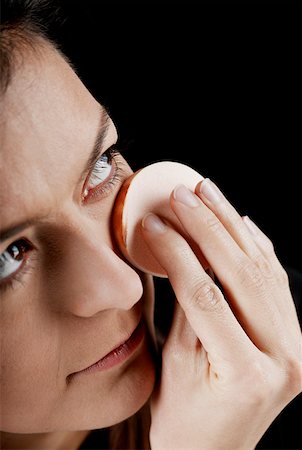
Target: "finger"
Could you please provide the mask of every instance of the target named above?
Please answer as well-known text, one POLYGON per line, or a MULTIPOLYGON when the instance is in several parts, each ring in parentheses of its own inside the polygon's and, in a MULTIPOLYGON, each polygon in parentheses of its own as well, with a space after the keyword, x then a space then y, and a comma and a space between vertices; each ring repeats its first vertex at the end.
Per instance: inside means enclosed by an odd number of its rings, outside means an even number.
MULTIPOLYGON (((246 215, 243 219, 218 188, 211 180, 205 179, 196 186, 195 192, 203 201, 215 214, 240 247, 256 264, 264 278, 268 281, 270 285, 278 286, 278 290, 283 289, 288 291, 288 277, 277 257, 272 243, 269 239, 246 215)), ((295 307, 288 295, 276 295, 274 299, 274 304, 282 315, 284 322, 288 317, 292 322, 293 318, 297 323, 295 307)))
MULTIPOLYGON (((232 236, 242 249, 260 269, 262 275, 268 280, 271 285, 278 286, 278 290, 283 289, 288 293, 289 289, 288 277, 286 272, 277 258, 273 245, 269 238, 246 216, 242 218, 232 205, 228 201, 215 184, 211 180, 206 179, 196 185, 196 193, 217 216, 227 230, 232 236)), ((297 326, 297 316, 294 304, 289 295, 275 295, 274 304, 282 315, 284 322, 288 318, 295 321, 297 326)))
POLYGON ((247 216, 243 217, 243 221, 255 242, 266 257, 270 261, 274 271, 279 291, 281 291, 280 299, 277 303, 285 323, 289 322, 288 330, 291 331, 300 330, 300 325, 298 319, 296 308, 291 295, 290 294, 289 278, 287 273, 276 256, 272 242, 252 220, 247 216))
POLYGON ((270 262, 276 275, 281 282, 281 284, 288 284, 288 278, 286 273, 276 255, 274 247, 271 241, 263 232, 247 215, 242 218, 243 223, 257 246, 262 253, 270 262))
MULTIPOLYGON (((199 198, 192 192, 183 186, 178 186, 171 197, 171 206, 188 234, 199 247, 213 269, 228 297, 236 316, 252 340, 261 350, 269 351, 278 346, 278 338, 281 325, 280 312, 272 300, 270 286, 267 282, 268 275, 264 276, 258 266, 242 249, 226 229, 214 212, 199 198)), ((252 241, 251 235, 247 238, 252 241)), ((271 280, 274 274, 270 274, 271 280)))
POLYGON ((183 370, 190 371, 190 373, 196 373, 202 370, 206 373, 208 373, 208 361, 206 352, 187 319, 183 309, 176 300, 171 328, 163 349, 163 363, 168 365, 172 371, 175 369, 183 379, 183 370))
POLYGON ((189 245, 183 237, 153 214, 147 214, 144 218, 142 224, 142 233, 152 253, 166 271, 177 298, 192 328, 201 342, 207 353, 211 363, 227 365, 240 364, 250 352, 253 345, 236 319, 221 292, 203 268, 189 245))
POLYGON ((172 323, 170 331, 166 342, 171 346, 175 347, 182 352, 184 351, 186 353, 192 352, 192 348, 193 349, 201 346, 200 341, 189 323, 187 319, 184 311, 177 300, 175 304, 172 323))
MULTIPOLYGON (((286 273, 278 260, 271 242, 265 234, 247 217, 242 218, 216 185, 210 179, 204 179, 202 182, 197 184, 195 192, 202 200, 215 214, 219 219, 223 225, 240 247, 251 259, 260 270, 263 277, 267 280, 269 285, 278 285, 280 290, 284 287, 288 289, 288 281, 286 273)), ((277 295, 274 300, 274 303, 283 316, 284 310, 284 296, 277 295)), ((287 305, 292 310, 292 306, 287 305)))
POLYGON ((206 178, 196 186, 195 192, 208 207, 218 218, 228 232, 239 246, 257 265, 265 277, 266 275, 271 279, 272 268, 265 256, 266 256, 257 245, 251 235, 243 221, 241 216, 226 198, 220 190, 210 179, 206 178))

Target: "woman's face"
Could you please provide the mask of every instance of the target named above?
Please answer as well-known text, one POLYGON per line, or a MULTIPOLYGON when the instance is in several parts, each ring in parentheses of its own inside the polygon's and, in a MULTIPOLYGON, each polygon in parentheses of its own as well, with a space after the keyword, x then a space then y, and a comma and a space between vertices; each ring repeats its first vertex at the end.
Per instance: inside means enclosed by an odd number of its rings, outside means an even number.
POLYGON ((45 45, 37 56, 27 50, 2 103, 0 121, 1 151, 0 179, 1 211, 0 233, 2 241, 0 245, 1 363, 0 429, 8 432, 29 433, 63 430, 80 430, 104 427, 114 424, 133 414, 146 402, 152 390, 154 381, 154 369, 146 337, 139 336, 104 359, 98 371, 79 372, 95 363, 129 338, 152 302, 152 280, 130 267, 120 254, 112 237, 110 218, 115 198, 121 184, 132 172, 122 156, 113 156, 112 162, 105 151, 117 141, 117 133, 113 123, 58 52, 45 45), (90 168, 86 167, 93 151, 96 158, 90 168), (112 179, 116 164, 120 166, 117 180, 112 179))

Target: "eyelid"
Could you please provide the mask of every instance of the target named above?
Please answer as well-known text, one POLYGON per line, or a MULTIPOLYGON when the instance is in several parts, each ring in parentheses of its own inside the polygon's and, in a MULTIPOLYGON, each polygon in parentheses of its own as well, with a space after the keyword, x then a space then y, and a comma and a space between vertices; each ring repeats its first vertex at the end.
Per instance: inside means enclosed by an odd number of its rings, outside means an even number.
POLYGON ((25 275, 28 273, 34 268, 35 261, 37 260, 37 250, 36 246, 25 237, 20 237, 11 242, 2 253, 6 251, 11 246, 15 243, 22 241, 26 243, 27 248, 24 253, 24 257, 21 264, 17 269, 17 270, 8 276, 0 280, 0 293, 2 294, 10 287, 14 287, 16 283, 20 282, 22 285, 25 275))
POLYGON ((109 151, 110 149, 115 147, 116 145, 116 141, 110 145, 108 146, 110 147, 104 147, 104 143, 103 145, 99 147, 98 152, 96 152, 94 158, 90 161, 86 171, 86 177, 84 174, 81 180, 82 183, 86 184, 86 182, 94 168, 97 162, 103 154, 109 151))
POLYGON ((108 148, 103 150, 102 148, 99 149, 99 153, 95 155, 94 159, 90 162, 85 180, 84 179, 83 192, 82 196, 84 196, 84 193, 89 180, 97 162, 101 158, 103 154, 110 151, 115 145, 116 144, 113 144, 108 147, 108 148))
POLYGON ((93 201, 97 201, 111 194, 111 193, 115 188, 118 183, 123 181, 128 175, 128 166, 122 157, 120 150, 116 148, 116 144, 113 144, 104 151, 100 153, 92 169, 87 176, 85 182, 83 186, 82 195, 82 202, 93 201), (89 182, 89 180, 97 162, 105 153, 109 153, 109 161, 112 165, 111 171, 108 177, 102 182, 93 188, 88 190, 86 188, 89 182))
POLYGON ((35 240, 34 227, 38 225, 41 221, 38 221, 34 223, 30 223, 25 227, 18 232, 14 233, 13 236, 9 237, 1 242, 0 245, 0 255, 6 251, 8 247, 9 247, 14 243, 18 241, 23 240, 27 241, 34 247, 32 248, 36 248, 32 243, 33 240, 35 240), (25 236, 26 233, 26 238, 25 236))
POLYGON ((99 151, 97 152, 96 153, 93 159, 94 160, 91 160, 87 168, 86 175, 86 179, 89 174, 90 174, 94 167, 96 163, 101 156, 112 148, 116 146, 116 140, 115 142, 111 144, 107 147, 107 146, 105 147, 103 143, 103 145, 99 147, 99 151))

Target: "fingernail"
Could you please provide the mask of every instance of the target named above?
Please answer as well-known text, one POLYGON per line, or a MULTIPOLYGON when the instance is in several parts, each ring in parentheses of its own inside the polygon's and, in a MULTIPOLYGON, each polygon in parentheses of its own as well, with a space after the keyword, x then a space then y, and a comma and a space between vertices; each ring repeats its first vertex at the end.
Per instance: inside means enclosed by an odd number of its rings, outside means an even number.
POLYGON ((252 235, 257 235, 258 231, 256 224, 247 216, 245 216, 244 215, 243 220, 247 228, 252 235))
POLYGON ((152 213, 147 213, 144 217, 142 221, 142 225, 144 229, 150 232, 157 233, 162 233, 166 231, 166 226, 159 217, 152 213))
POLYGON ((185 186, 181 184, 180 184, 175 187, 175 188, 173 192, 173 196, 175 200, 180 202, 190 207, 196 207, 199 205, 199 201, 197 197, 185 186))
POLYGON ((224 197, 223 195, 216 185, 208 178, 207 178, 202 181, 202 182, 200 186, 200 193, 206 197, 212 204, 216 204, 220 202, 224 197))

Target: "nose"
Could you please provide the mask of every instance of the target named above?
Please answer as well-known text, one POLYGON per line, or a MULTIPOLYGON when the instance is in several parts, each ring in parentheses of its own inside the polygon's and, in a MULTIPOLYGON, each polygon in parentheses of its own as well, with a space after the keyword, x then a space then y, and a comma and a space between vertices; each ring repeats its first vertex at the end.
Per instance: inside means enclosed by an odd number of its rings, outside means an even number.
POLYGON ((77 316, 86 317, 92 316, 103 310, 115 308, 129 310, 139 301, 143 293, 143 288, 141 280, 138 274, 114 252, 112 245, 108 242, 96 237, 94 233, 79 233, 75 235, 71 233, 64 240, 64 250, 60 266, 55 276, 55 281, 51 284, 56 288, 54 293, 56 308, 64 309, 77 316))

